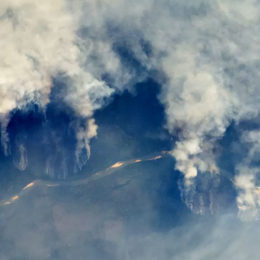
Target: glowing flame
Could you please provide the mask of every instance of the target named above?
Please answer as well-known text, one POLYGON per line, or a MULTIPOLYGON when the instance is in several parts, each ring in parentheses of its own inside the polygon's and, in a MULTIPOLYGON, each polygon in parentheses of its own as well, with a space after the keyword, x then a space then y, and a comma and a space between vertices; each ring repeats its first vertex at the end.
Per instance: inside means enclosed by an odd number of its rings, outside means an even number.
POLYGON ((15 201, 19 199, 19 197, 20 196, 16 195, 12 197, 11 200, 11 201, 15 201))
MULTIPOLYGON (((169 153, 169 151, 162 151, 161 154, 158 155, 148 159, 147 158, 143 159, 136 159, 123 162, 117 162, 108 168, 104 169, 103 171, 97 172, 93 175, 94 179, 97 177, 102 177, 103 175, 106 176, 106 171, 109 169, 113 169, 118 168, 125 165, 129 165, 137 163, 144 161, 151 161, 161 159, 164 155, 169 153)), ((26 185, 19 194, 23 195, 22 191, 29 189, 37 184, 40 185, 44 185, 47 187, 54 187, 62 185, 58 183, 52 183, 40 182, 36 180, 36 181, 31 182, 26 185)), ((4 206, 12 204, 14 202, 20 198, 20 196, 19 195, 15 195, 9 199, 1 203, 0 206, 4 206)), ((260 186, 255 188, 255 194, 259 194, 260 196, 260 186)), ((242 205, 239 207, 241 210, 245 210, 247 207, 242 205)))
POLYGON ((30 188, 36 184, 33 182, 32 182, 30 183, 23 188, 23 190, 29 189, 30 188))
POLYGON ((13 196, 10 200, 3 202, 2 206, 3 205, 6 206, 11 204, 15 201, 19 199, 19 197, 20 196, 17 195, 13 196))
POLYGON ((148 160, 157 160, 162 158, 162 155, 157 155, 159 156, 156 156, 148 160))
POLYGON ((239 210, 244 211, 248 210, 248 206, 244 205, 240 205, 238 206, 239 210))
POLYGON ((255 194, 259 194, 260 196, 260 187, 256 187, 255 192, 254 190, 255 194))
POLYGON ((122 162, 118 162, 114 164, 109 168, 113 168, 111 169, 120 167, 125 164, 122 162))

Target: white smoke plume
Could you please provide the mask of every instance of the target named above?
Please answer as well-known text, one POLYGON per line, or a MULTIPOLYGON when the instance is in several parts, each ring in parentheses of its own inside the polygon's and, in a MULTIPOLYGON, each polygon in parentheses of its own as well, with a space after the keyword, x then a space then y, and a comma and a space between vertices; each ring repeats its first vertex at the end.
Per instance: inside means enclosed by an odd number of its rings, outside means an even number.
MULTIPOLYGON (((86 11, 90 10, 89 16, 84 18, 84 22, 92 35, 98 30, 97 43, 102 39, 105 43, 101 45, 97 44, 97 54, 103 62, 111 53, 111 47, 117 39, 110 37, 105 29, 107 24, 112 24, 119 29, 121 36, 131 35, 126 41, 133 54, 146 69, 156 69, 163 72, 168 80, 162 83, 162 93, 160 98, 166 109, 167 117, 167 125, 170 132, 175 133, 176 129, 180 129, 181 133, 178 141, 172 153, 176 160, 176 168, 184 173, 186 185, 191 185, 194 178, 201 172, 221 173, 216 164, 214 149, 217 141, 222 138, 227 128, 231 122, 239 122, 243 120, 256 120, 260 111, 259 94, 259 60, 256 55, 260 51, 259 46, 260 39, 259 26, 259 3, 255 1, 226 1, 218 0, 210 2, 204 1, 183 2, 179 1, 145 1, 141 3, 130 3, 121 0, 113 2, 101 1, 97 2, 85 1, 86 11), (147 57, 139 42, 140 37, 152 45, 152 55, 147 57)), ((124 75, 117 70, 117 77, 124 75)), ((110 67, 110 63, 105 63, 104 67, 110 67)), ((118 62, 114 63, 118 66, 118 62)))
MULTIPOLYGON (((169 78, 170 84, 165 91, 163 99, 167 109, 169 129, 173 131, 177 127, 183 128, 183 134, 173 153, 177 160, 177 168, 185 174, 186 180, 197 176, 197 171, 217 171, 214 160, 210 154, 216 140, 222 137, 227 127, 232 120, 238 121, 244 118, 251 118, 259 113, 258 94, 258 87, 256 80, 259 76, 256 70, 256 60, 254 54, 258 52, 255 44, 259 39, 258 35, 252 32, 258 28, 256 16, 254 22, 247 20, 241 8, 230 10, 231 6, 221 1, 217 1, 204 15, 191 17, 191 22, 178 24, 184 32, 179 32, 173 36, 180 39, 173 50, 169 50, 169 54, 163 61, 164 70, 169 78), (239 20, 234 12, 242 11, 239 20), (243 50, 246 45, 248 50, 243 50)), ((253 1, 247 7, 252 9, 253 1)), ((171 45, 175 45, 173 39, 171 45)), ((256 4, 255 8, 260 7, 256 4)))
MULTIPOLYGON (((49 0, 40 3, 30 0, 13 0, 9 1, 3 0, 0 4, 0 31, 1 41, 0 46, 1 50, 0 55, 0 96, 1 100, 0 109, 0 113, 2 129, 2 142, 5 149, 5 153, 8 154, 8 136, 5 130, 8 124, 9 118, 9 113, 16 108, 21 108, 32 102, 38 103, 43 109, 49 101, 49 95, 53 86, 52 79, 60 75, 67 78, 68 91, 64 101, 68 103, 80 116, 87 119, 91 117, 93 112, 93 108, 98 106, 98 104, 102 98, 111 94, 112 90, 101 80, 94 77, 84 68, 80 46, 80 41, 77 35, 78 25, 78 18, 70 12, 68 7, 66 1, 62 0, 53 1, 49 0)), ((83 130, 79 129, 78 147, 83 149, 83 145, 88 143, 87 138, 94 136, 83 135, 79 133, 83 130)), ((85 130, 95 132, 96 127, 93 120, 89 123, 87 128, 93 127, 93 130, 85 130)), ((20 167, 24 168, 25 162, 20 167)))
MULTIPOLYGON (((163 72, 168 77, 168 83, 162 83, 162 93, 160 98, 166 109, 169 132, 175 133, 176 129, 181 129, 180 138, 172 153, 176 160, 176 168, 184 173, 186 185, 190 185, 199 172, 220 173, 215 161, 214 148, 217 140, 221 139, 232 121, 239 122, 243 120, 255 120, 260 111, 259 94, 259 60, 255 55, 260 52, 259 45, 260 40, 259 33, 259 3, 255 1, 225 1, 219 0, 210 2, 204 1, 184 2, 176 1, 153 1, 131 4, 126 1, 119 1, 113 2, 101 1, 94 3, 88 0, 86 6, 92 11, 89 18, 84 21, 91 27, 99 28, 99 36, 112 45, 114 40, 108 37, 104 29, 107 23, 113 23, 121 29, 122 35, 136 32, 132 38, 126 40, 134 56, 138 58, 140 63, 149 70, 154 68, 163 72), (146 57, 138 42, 139 33, 152 47, 153 53, 150 57, 146 57)), ((103 52, 105 58, 108 52, 103 52)))
POLYGON ((260 201, 260 192, 259 188, 257 184, 259 180, 260 169, 257 163, 259 159, 260 149, 260 134, 259 130, 254 130, 246 132, 242 135, 242 142, 246 143, 250 147, 247 155, 239 165, 237 165, 237 175, 235 179, 235 184, 238 190, 238 196, 237 200, 239 211, 241 218, 247 220, 251 220, 259 217, 260 201))
MULTIPOLYGON (((168 46, 175 46, 163 60, 164 70, 168 76, 170 85, 164 90, 163 101, 166 105, 166 109, 168 116, 168 126, 170 131, 174 131, 177 126, 183 130, 182 134, 174 149, 173 154, 177 160, 176 167, 183 172, 188 186, 199 172, 220 172, 215 163, 214 147, 217 140, 223 136, 228 125, 233 121, 238 122, 244 119, 249 120, 256 120, 260 111, 259 102, 259 93, 257 65, 259 61, 255 55, 259 50, 259 14, 250 10, 259 10, 259 4, 254 1, 245 2, 239 1, 233 1, 233 6, 226 1, 216 1, 211 7, 206 14, 198 17, 194 16, 190 18, 190 22, 176 23, 182 28, 183 32, 171 33, 172 37, 177 38, 179 42, 175 43, 173 38, 168 46)), ((240 193, 238 200, 239 209, 243 208, 239 205, 245 200, 249 203, 248 211, 254 212, 250 216, 257 214, 253 211, 258 211, 257 196, 254 192, 255 188, 252 176, 256 176, 258 170, 254 169, 254 174, 250 171, 244 172, 245 176, 236 180, 236 186, 246 190, 244 199, 240 193)), ((243 160, 243 168, 249 167, 248 160, 243 160)), ((242 210, 247 211, 246 206, 242 210)))
MULTIPOLYGON (((83 117, 90 118, 94 110, 102 105, 102 98, 111 95, 113 91, 102 80, 102 75, 108 74, 112 80, 111 86, 118 90, 123 90, 143 77, 124 64, 115 49, 115 44, 122 42, 130 50, 132 55, 146 71, 160 71, 166 80, 157 79, 162 85, 160 100, 165 106, 167 117, 167 127, 170 133, 180 130, 179 139, 172 152, 176 160, 176 168, 184 174, 186 185, 190 186, 199 173, 221 173, 217 166, 214 149, 218 140, 222 138, 231 121, 238 123, 242 120, 257 120, 260 111, 259 88, 259 59, 257 55, 260 51, 259 2, 254 0, 244 1, 226 1, 222 0, 208 1, 137 1, 131 2, 123 0, 109 1, 105 0, 95 1, 87 0, 81 1, 47 0, 40 4, 31 0, 17 1, 1 1, 0 7, 1 13, 0 31, 1 35, 1 57, 0 65, 1 71, 0 94, 3 101, 0 106, 0 113, 4 119, 12 109, 22 106, 32 100, 44 106, 48 103, 48 98, 52 85, 52 78, 61 73, 69 77, 68 92, 64 100, 69 104, 83 117), (149 44, 152 51, 148 55, 142 45, 142 40, 149 44)), ((78 133, 79 147, 88 146, 89 134, 80 129, 78 133)), ((245 172, 250 185, 254 185, 250 173, 245 172)), ((241 181, 237 180, 236 185, 241 189, 241 181)), ((242 166, 249 167, 247 159, 242 166)), ((253 176, 258 173, 255 169, 253 176)))

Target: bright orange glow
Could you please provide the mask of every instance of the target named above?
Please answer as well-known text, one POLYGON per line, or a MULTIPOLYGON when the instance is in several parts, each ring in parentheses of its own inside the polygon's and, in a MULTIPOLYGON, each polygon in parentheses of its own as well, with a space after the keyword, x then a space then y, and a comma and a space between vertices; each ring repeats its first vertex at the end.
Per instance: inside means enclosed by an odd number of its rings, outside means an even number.
POLYGON ((114 164, 109 168, 117 168, 122 166, 123 165, 125 164, 122 162, 118 162, 114 164))
POLYGON ((148 159, 151 160, 157 160, 162 158, 162 155, 158 155, 158 156, 153 157, 155 158, 148 159))
POLYGON ((13 202, 19 199, 19 196, 17 195, 13 196, 9 201, 5 201, 2 205, 6 206, 12 204, 12 202, 13 202))
POLYGON ((25 190, 29 188, 30 188, 36 184, 33 182, 30 183, 23 188, 23 190, 25 190))
POLYGON ((142 161, 143 160, 138 159, 134 161, 136 162, 134 163, 138 163, 142 161))
POLYGON ((16 195, 12 197, 11 200, 14 201, 18 200, 20 198, 18 197, 20 196, 16 195))

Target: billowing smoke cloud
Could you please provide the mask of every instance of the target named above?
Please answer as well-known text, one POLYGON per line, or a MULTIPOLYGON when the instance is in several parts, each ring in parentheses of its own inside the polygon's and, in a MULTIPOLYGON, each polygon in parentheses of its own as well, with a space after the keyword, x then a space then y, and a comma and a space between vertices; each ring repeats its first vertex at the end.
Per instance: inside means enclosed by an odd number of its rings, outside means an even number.
MULTIPOLYGON (((169 129, 173 131, 177 127, 183 128, 183 134, 173 153, 177 160, 177 168, 184 172, 187 179, 196 177, 198 169, 202 172, 216 170, 214 159, 210 154, 216 140, 221 137, 232 120, 240 120, 244 118, 252 118, 258 113, 259 109, 257 94, 258 94, 256 63, 255 57, 257 36, 252 31, 257 29, 257 16, 255 21, 248 21, 241 12, 239 20, 232 11, 230 6, 219 0, 212 6, 204 7, 204 13, 200 16, 195 15, 191 16, 191 22, 178 23, 184 32, 178 32, 174 36, 180 39, 176 46, 162 62, 171 84, 167 87, 163 100, 167 106, 167 113, 169 117, 169 129), (244 46, 249 46, 245 52, 244 46)), ((203 10, 200 4, 195 10, 203 10)))
MULTIPOLYGON (((259 61, 255 56, 259 49, 257 42, 259 42, 259 15, 249 10, 259 10, 259 4, 254 1, 250 1, 246 4, 239 1, 234 6, 224 1, 217 1, 209 6, 203 3, 193 5, 194 14, 190 13, 190 21, 178 19, 175 26, 179 27, 182 31, 169 32, 170 39, 166 46, 175 46, 168 50, 168 54, 162 61, 163 68, 169 79, 169 84, 163 92, 163 101, 166 105, 166 111, 168 115, 168 126, 170 131, 174 132, 177 127, 181 129, 181 134, 173 153, 177 161, 176 167, 184 173, 187 185, 190 185, 198 173, 211 172, 218 173, 222 171, 217 168, 214 150, 217 140, 222 138, 227 128, 232 121, 250 120, 257 121, 259 112, 259 88, 258 84, 259 76, 257 69, 259 61)), ((244 190, 245 196, 239 195, 238 204, 249 203, 246 207, 238 206, 243 212, 249 210, 255 216, 258 209, 255 182, 259 170, 257 166, 253 170, 243 171, 246 176, 236 181, 235 185, 244 190)), ((251 158, 242 161, 243 168, 251 168, 249 162, 251 158)), ((259 148, 255 145, 249 149, 255 152, 259 148)))
MULTIPOLYGON (((8 146, 8 134, 5 132, 9 122, 10 112, 16 109, 23 109, 28 103, 36 103, 44 109, 49 102, 50 94, 54 85, 53 78, 66 78, 66 94, 63 98, 63 102, 67 103, 77 113, 79 117, 86 119, 86 124, 75 129, 78 139, 78 144, 76 152, 78 159, 82 149, 89 150, 88 145, 89 139, 96 135, 96 127, 93 119, 88 120, 92 116, 93 108, 99 107, 102 98, 110 95, 112 91, 102 80, 94 77, 91 73, 84 69, 84 63, 82 51, 80 47, 80 41, 77 35, 78 25, 77 16, 74 16, 69 10, 66 1, 61 0, 55 1, 45 1, 40 4, 30 0, 20 1, 13 0, 11 1, 1 1, 0 8, 0 23, 1 45, 0 68, 1 72, 0 81, 0 94, 1 100, 0 109, 0 113, 2 128, 2 141, 6 154, 10 154, 10 149, 8 146)), ((16 164, 19 169, 24 170, 26 167, 26 148, 22 144, 18 144, 20 152, 20 158, 16 164)))
MULTIPOLYGON (((222 138, 231 122, 238 123, 243 120, 257 121, 260 112, 259 91, 259 60, 256 55, 259 51, 259 1, 224 1, 220 0, 210 1, 153 1, 131 2, 122 0, 112 1, 71 1, 59 0, 54 2, 46 1, 40 5, 28 0, 14 1, 1 2, 1 38, 5 40, 2 47, 1 62, 1 96, 4 101, 0 107, 4 125, 10 111, 31 101, 39 103, 43 107, 48 103, 52 85, 52 79, 61 75, 66 79, 67 91, 63 98, 81 117, 90 118, 94 109, 101 107, 103 98, 111 95, 114 90, 120 91, 130 87, 147 76, 154 77, 162 86, 160 100, 164 104, 167 117, 167 129, 174 135, 178 134, 178 140, 172 152, 176 160, 176 169, 183 172, 188 193, 197 176, 204 173, 222 174, 216 162, 216 142, 222 138)), ((247 207, 255 217, 258 210, 256 195, 251 194, 256 188, 258 169, 257 163, 252 170, 251 155, 236 167, 239 175, 234 182, 241 192, 238 198, 239 208, 244 211, 247 207), (244 208, 244 203, 250 204, 244 208)), ((86 126, 78 128, 78 155, 83 146, 88 148, 89 139, 95 135, 96 127, 91 120, 86 126)), ((255 154, 259 147, 244 136, 245 142, 255 154)), ((23 167, 21 159, 19 165, 23 167)))
MULTIPOLYGON (((90 41, 92 46, 96 46, 91 64, 86 66, 97 76, 101 68, 107 68, 114 81, 114 87, 119 79, 125 79, 124 83, 132 77, 136 76, 134 67, 139 66, 139 74, 146 73, 155 77, 162 85, 161 101, 165 106, 168 119, 167 128, 173 134, 178 133, 178 139, 172 153, 176 160, 176 168, 183 172, 188 194, 192 184, 199 173, 205 173, 222 174, 216 162, 216 142, 222 138, 231 122, 239 122, 243 120, 249 120, 256 121, 260 110, 258 80, 259 82, 259 59, 255 56, 259 51, 259 3, 255 1, 244 1, 229 2, 218 0, 213 2, 203 1, 184 2, 176 1, 146 1, 134 4, 123 1, 108 2, 104 1, 95 2, 89 1, 84 1, 85 12, 89 14, 83 21, 82 25, 86 33, 85 37, 90 41), (116 72, 111 67, 110 61, 120 53, 120 46, 126 48, 135 62, 129 65, 124 63, 124 54, 120 56, 121 62, 114 61, 116 72), (161 72, 164 76, 157 77, 161 72)), ((248 177, 253 189, 257 189, 254 180, 258 171, 254 169, 252 178, 248 177)), ((249 167, 248 160, 243 160, 244 166, 249 167)), ((240 181, 234 181, 235 185, 241 186, 240 181)), ((121 84, 121 88, 128 84, 121 84)))

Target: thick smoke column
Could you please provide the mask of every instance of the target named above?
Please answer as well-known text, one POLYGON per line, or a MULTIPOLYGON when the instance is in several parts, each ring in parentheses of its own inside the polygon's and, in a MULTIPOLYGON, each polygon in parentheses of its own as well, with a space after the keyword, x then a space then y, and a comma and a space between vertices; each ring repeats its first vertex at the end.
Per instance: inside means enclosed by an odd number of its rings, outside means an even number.
MULTIPOLYGON (((180 139, 177 143, 173 153, 177 161, 176 167, 185 174, 184 175, 188 186, 199 173, 210 172, 221 173, 221 169, 217 168, 214 150, 217 140, 221 139, 231 122, 239 122, 243 120, 258 120, 259 110, 259 88, 258 84, 259 76, 257 69, 258 59, 254 56, 259 50, 259 25, 259 15, 254 10, 259 10, 259 4, 251 0, 246 4, 238 1, 232 5, 223 1, 217 1, 211 6, 204 5, 204 11, 201 15, 194 14, 191 18, 191 23, 176 23, 183 28, 183 32, 168 33, 174 39, 177 35, 180 40, 176 43, 177 47, 168 50, 169 54, 163 60, 164 70, 168 76, 170 85, 165 88, 162 101, 166 104, 169 130, 173 132, 178 126, 182 131, 180 139)), ((258 205, 258 195, 249 195, 254 194, 256 177, 259 172, 259 167, 251 169, 250 159, 245 159, 242 164, 247 171, 243 171, 244 179, 250 179, 250 186, 243 181, 238 181, 241 174, 241 166, 237 167, 238 176, 235 185, 247 195, 241 195, 238 199, 238 204, 243 203, 243 207, 239 206, 240 210, 245 211, 250 210, 256 217, 258 205)), ((167 46, 173 46, 176 41, 172 40, 167 46)), ((255 144, 253 148, 248 149, 258 150, 255 144)), ((198 6, 194 9, 203 10, 198 6)), ((193 189, 187 187, 187 192, 193 189)))

